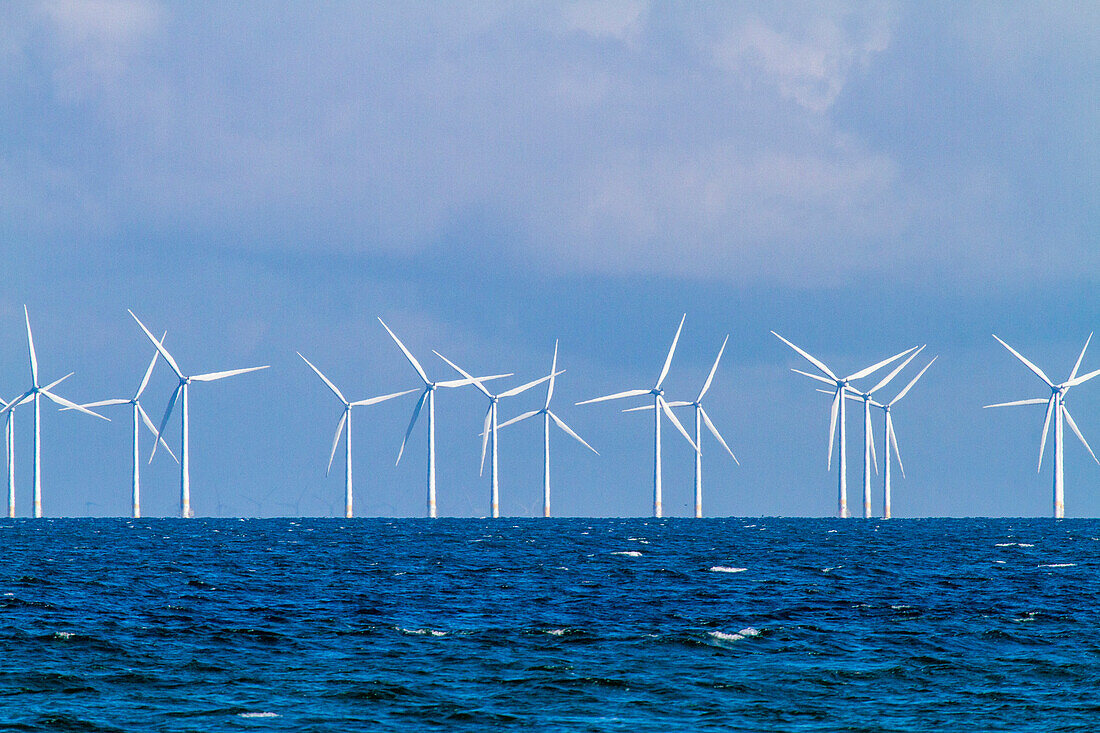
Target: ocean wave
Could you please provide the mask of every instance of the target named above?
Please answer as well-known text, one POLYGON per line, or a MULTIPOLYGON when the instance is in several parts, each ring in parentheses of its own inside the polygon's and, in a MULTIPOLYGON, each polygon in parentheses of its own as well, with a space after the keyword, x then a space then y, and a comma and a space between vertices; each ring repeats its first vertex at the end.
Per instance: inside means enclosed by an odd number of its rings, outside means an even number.
POLYGON ((402 627, 398 627, 398 630, 404 634, 409 635, 440 637, 446 636, 447 632, 427 628, 411 629, 402 627))
POLYGON ((1076 567, 1077 563, 1055 563, 1051 564, 1041 564, 1037 566, 1040 568, 1057 568, 1072 567, 1076 567))
POLYGON ((642 556, 642 553, 637 551, 614 551, 609 554, 616 555, 626 556, 633 557, 638 557, 642 556))
POLYGON ((708 635, 714 639, 722 641, 737 641, 760 635, 763 632, 753 627, 746 627, 735 633, 730 633, 718 631, 714 631, 708 632, 708 635))
POLYGON ((726 566, 713 566, 709 568, 709 572, 732 573, 738 573, 747 571, 747 568, 726 566))

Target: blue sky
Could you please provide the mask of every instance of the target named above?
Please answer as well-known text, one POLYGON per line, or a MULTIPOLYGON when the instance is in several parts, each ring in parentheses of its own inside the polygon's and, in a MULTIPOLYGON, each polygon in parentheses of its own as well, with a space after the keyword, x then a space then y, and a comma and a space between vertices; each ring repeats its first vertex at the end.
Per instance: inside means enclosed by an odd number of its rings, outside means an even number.
MULTIPOLYGON (((0 390, 14 396, 27 382, 22 304, 29 305, 45 378, 76 370, 62 394, 84 402, 131 392, 151 352, 125 310, 133 308, 192 372, 270 363, 273 369, 193 390, 193 503, 198 514, 337 513, 342 477, 322 475, 340 407, 293 353, 300 349, 352 397, 412 388, 417 379, 374 319, 383 316, 435 375, 449 374, 433 347, 474 372, 514 371, 524 382, 547 370, 555 337, 562 340, 558 412, 603 454, 599 459, 560 438, 555 441, 555 506, 564 515, 646 515, 651 505, 652 431, 646 417, 571 402, 653 382, 681 313, 689 314, 667 385, 670 398, 695 395, 726 332, 730 339, 708 408, 743 464, 739 469, 711 447, 705 458, 707 513, 829 515, 835 506, 835 474, 825 473, 828 400, 789 370, 799 359, 768 333, 773 328, 847 373, 920 342, 941 357, 895 415, 908 477, 895 483, 895 515, 1048 515, 1051 465, 1035 474, 1042 408, 983 412, 982 403, 1042 396, 1045 388, 989 336, 994 331, 1056 376, 1068 373, 1086 336, 1099 324, 1097 74, 1100 10, 1068 3, 663 4, 642 2, 240 5, 106 1, 8 4, 0 8, 0 238, 6 286, 0 296, 0 390)), ((42 423, 46 514, 124 514, 128 509, 128 418, 123 410, 110 425, 47 410, 42 423)), ((393 466, 413 397, 356 414, 356 503, 362 513, 419 516, 423 508, 424 436, 419 429, 401 466, 393 466)), ((484 397, 466 389, 443 395, 439 403, 440 513, 483 515, 489 483, 476 475, 484 397)), ((502 511, 535 515, 541 490, 540 435, 531 423, 502 433, 502 511)), ((1066 447, 1067 515, 1100 515, 1100 469, 1070 435, 1066 447)), ((690 512, 691 456, 686 442, 667 437, 665 477, 667 513, 690 512)), ((144 481, 146 513, 171 515, 177 502, 176 467, 157 456, 144 481)), ((1085 436, 1100 445, 1100 383, 1074 390, 1068 403, 1085 436)), ((29 507, 30 413, 17 416, 19 509, 29 507)), ((162 363, 147 394, 150 412, 161 413, 173 385, 162 363)), ((860 421, 851 420, 850 504, 857 504, 860 421)), ((527 394, 501 410, 511 416, 539 400, 527 394)), ((1100 368, 1099 351, 1082 368, 1100 368)))

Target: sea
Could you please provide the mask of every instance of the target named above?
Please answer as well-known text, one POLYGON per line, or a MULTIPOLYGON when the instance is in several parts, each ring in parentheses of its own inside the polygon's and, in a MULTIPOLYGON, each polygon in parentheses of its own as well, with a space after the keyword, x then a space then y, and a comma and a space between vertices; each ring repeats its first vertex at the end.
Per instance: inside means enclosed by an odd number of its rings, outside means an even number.
POLYGON ((1094 731, 1100 726, 1100 521, 1032 519, 721 519, 194 519, 19 519, 0 522, 0 731, 800 731, 1094 731))

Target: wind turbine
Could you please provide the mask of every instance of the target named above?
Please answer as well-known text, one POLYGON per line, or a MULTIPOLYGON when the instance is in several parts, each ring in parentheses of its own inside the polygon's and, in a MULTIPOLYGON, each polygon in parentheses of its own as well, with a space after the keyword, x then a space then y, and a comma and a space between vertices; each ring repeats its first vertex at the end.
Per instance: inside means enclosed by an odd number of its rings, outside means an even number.
MULTIPOLYGON (((922 345, 914 351, 873 387, 865 392, 859 390, 849 385, 846 392, 848 398, 862 402, 864 415, 864 451, 863 474, 863 518, 868 518, 872 517, 871 494, 871 467, 874 460, 876 473, 877 471, 877 457, 875 453, 870 409, 872 405, 883 406, 873 400, 873 393, 885 386, 926 347, 922 345)), ((793 370, 798 373, 817 379, 816 375, 809 374, 800 370, 793 370)), ((830 393, 827 389, 818 391, 830 393)))
MULTIPOLYGON (((70 376, 71 372, 65 376, 45 386, 40 385, 38 379, 38 363, 27 309, 24 305, 32 386, 25 393, 9 402, 0 410, 0 414, 11 414, 16 407, 27 402, 33 402, 34 408, 33 488, 34 518, 42 517, 41 502, 40 405, 40 399, 43 395, 52 401, 64 407, 69 407, 101 419, 109 421, 109 419, 55 394, 51 390, 70 376)), ((9 471, 9 514, 14 513, 13 478, 12 473, 14 465, 14 448, 12 439, 10 448, 9 471)))
POLYGON ((437 351, 432 351, 465 378, 471 381, 489 400, 489 406, 485 418, 484 428, 482 433, 483 441, 479 474, 482 475, 485 461, 486 447, 491 435, 492 448, 491 457, 491 490, 490 513, 492 518, 499 518, 498 461, 498 407, 499 399, 517 395, 556 376, 553 372, 549 375, 508 390, 496 395, 492 393, 477 379, 437 351))
MULTIPOLYGON (((704 384, 696 400, 692 402, 682 401, 675 401, 667 403, 670 407, 691 406, 695 407, 695 469, 694 480, 695 518, 702 518, 702 473, 701 454, 702 424, 705 423, 707 427, 731 456, 737 465, 741 464, 724 440, 702 406, 701 400, 709 389, 728 340, 727 335, 704 384)), ((651 405, 623 410, 629 412, 654 409, 651 405)))
MULTIPOLYGON (((932 359, 891 401, 885 404, 869 398, 863 393, 847 394, 848 399, 863 401, 867 405, 882 409, 884 413, 884 506, 883 517, 887 519, 891 518, 891 446, 893 450, 893 456, 897 461, 904 478, 905 474, 893 425, 892 407, 904 397, 938 357, 932 359)), ((865 419, 865 429, 871 443, 871 456, 874 457, 873 438, 870 420, 865 419)), ((901 366, 895 368, 895 372, 899 371, 917 354, 913 353, 901 366)), ((827 390, 817 390, 824 393, 831 393, 827 390)), ((865 498, 865 505, 870 502, 865 498)))
POLYGON ((1041 470, 1042 460, 1052 415, 1055 416, 1054 450, 1055 458, 1053 485, 1053 510, 1054 518, 1064 518, 1063 422, 1063 418, 1096 461, 1100 463, 1087 442, 1064 404, 1065 396, 1069 389, 1100 375, 1100 369, 1078 377, 1078 372, 1086 350, 1091 340, 1092 333, 1088 338, 1067 380, 1055 385, 1043 371, 994 334, 993 337, 1014 355, 1050 388, 1052 393, 1049 398, 1030 399, 984 406, 997 407, 1047 403, 1047 407, 1043 430, 1037 471, 1041 470))
MULTIPOLYGON (((428 516, 434 519, 437 515, 436 503, 435 392, 437 388, 454 388, 468 385, 473 383, 471 379, 450 380, 435 382, 431 381, 417 360, 382 319, 377 318, 410 363, 424 384, 424 388, 416 405, 401 445, 396 463, 400 462, 404 448, 425 403, 428 405, 428 431, 427 506, 428 516)), ((481 382, 511 376, 511 373, 478 378, 481 382)))
POLYGON ((839 417, 838 505, 838 517, 848 518, 846 471, 846 439, 845 400, 840 399, 845 392, 851 391, 850 382, 868 376, 879 369, 908 354, 917 347, 913 347, 894 356, 845 377, 838 377, 821 361, 772 330, 774 335, 808 361, 825 376, 821 376, 797 370, 796 372, 832 386, 833 392, 830 421, 828 463, 829 471, 831 466, 834 438, 839 417))
MULTIPOLYGON (((14 409, 7 411, 5 418, 5 443, 7 474, 8 504, 8 518, 15 518, 15 505, 14 444, 13 425, 14 409)), ((0 408, 7 408, 10 403, 0 400, 0 408)))
POLYGON ((658 518, 663 516, 662 497, 661 454, 661 417, 662 411, 690 444, 697 450, 697 446, 671 410, 663 396, 664 392, 661 386, 668 372, 686 316, 686 313, 682 318, 663 366, 655 385, 649 389, 635 389, 578 402, 579 405, 649 394, 653 395, 654 425, 654 516, 658 518))
POLYGON ((185 376, 172 356, 132 311, 128 311, 179 379, 179 383, 173 392, 157 432, 158 437, 150 457, 151 461, 177 400, 181 401, 181 456, 180 465, 181 469, 180 494, 181 517, 188 518, 193 516, 190 505, 189 460, 189 387, 192 382, 211 382, 236 375, 268 368, 268 366, 262 366, 208 373, 190 376, 185 376))
MULTIPOLYGON (((147 428, 165 448, 178 464, 179 460, 159 435, 156 427, 140 403, 140 398, 146 387, 159 357, 159 351, 154 351, 153 357, 133 397, 129 398, 116 398, 83 404, 87 408, 118 405, 130 405, 132 412, 132 518, 141 518, 140 501, 140 476, 139 443, 140 425, 143 421, 147 428)), ((163 333, 161 340, 163 342, 167 332, 163 333)))
POLYGON ((345 518, 353 518, 352 443, 352 434, 351 415, 352 407, 372 405, 411 393, 416 390, 409 390, 366 399, 353 402, 349 402, 335 385, 313 364, 299 352, 296 352, 302 359, 318 376, 344 406, 343 414, 338 423, 325 476, 329 474, 336 450, 342 434, 346 426, 347 434, 345 445, 345 518))
POLYGON ((558 344, 556 340, 550 378, 548 384, 544 407, 540 410, 526 412, 499 425, 498 428, 503 428, 539 414, 543 415, 544 448, 543 517, 550 517, 550 444, 549 440, 551 419, 562 430, 593 452, 599 455, 598 451, 593 448, 548 408, 553 394, 557 372, 556 365, 558 344))

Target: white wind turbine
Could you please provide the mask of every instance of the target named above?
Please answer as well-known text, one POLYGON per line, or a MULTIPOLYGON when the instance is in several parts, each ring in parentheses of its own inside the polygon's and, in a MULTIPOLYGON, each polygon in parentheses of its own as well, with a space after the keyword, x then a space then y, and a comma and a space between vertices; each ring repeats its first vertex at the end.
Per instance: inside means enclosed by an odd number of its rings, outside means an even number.
MULTIPOLYGON (((877 458, 874 444, 870 409, 872 405, 882 407, 873 398, 873 393, 885 386, 926 347, 922 345, 914 351, 873 387, 865 392, 859 390, 849 385, 846 392, 847 398, 862 402, 864 414, 864 451, 863 474, 863 518, 868 518, 872 517, 871 494, 871 468, 873 460, 877 473, 877 458)), ((796 369, 792 371, 822 381, 826 381, 815 375, 796 369)), ((832 394, 831 390, 818 390, 823 393, 832 394)))
POLYGON ((540 410, 526 412, 499 425, 499 429, 540 414, 543 416, 544 449, 543 456, 544 479, 543 484, 543 517, 550 517, 550 423, 551 419, 562 430, 593 452, 599 455, 598 451, 593 448, 549 409, 557 374, 556 365, 558 345, 556 340, 551 370, 544 407, 540 410))
MULTIPOLYGON (((5 412, 5 442, 7 473, 8 505, 8 518, 15 518, 15 503, 14 446, 13 423, 14 409, 5 412)), ((0 408, 7 408, 10 403, 0 400, 0 408)))
POLYGON ((353 402, 349 402, 335 385, 313 364, 299 352, 296 352, 342 403, 344 408, 336 430, 326 474, 329 474, 338 444, 345 428, 347 432, 345 444, 345 518, 353 518, 352 443, 352 431, 351 416, 352 408, 358 406, 367 406, 379 403, 411 393, 416 390, 409 390, 366 399, 353 402))
POLYGON ((188 395, 191 382, 211 382, 236 375, 268 368, 268 366, 253 367, 188 376, 184 375, 171 355, 132 311, 128 311, 179 379, 179 383, 173 392, 157 432, 158 438, 154 445, 150 460, 151 461, 177 400, 181 401, 181 452, 180 465, 181 469, 180 494, 181 517, 188 518, 193 516, 190 505, 189 456, 189 404, 188 395))
POLYGON ((661 444, 661 417, 663 412, 689 443, 697 449, 696 445, 682 425, 672 412, 663 396, 664 392, 661 386, 668 372, 686 316, 686 313, 682 318, 659 376, 654 386, 649 389, 635 389, 578 402, 579 405, 649 394, 653 395, 654 425, 654 516, 658 518, 663 516, 662 495, 661 444))
POLYGON ((1052 415, 1055 417, 1053 499, 1053 513, 1055 518, 1064 518, 1063 421, 1067 423, 1095 460, 1100 463, 1087 442, 1064 404, 1065 396, 1069 389, 1100 375, 1100 369, 1078 377, 1078 372, 1092 335, 1090 334, 1068 379, 1060 384, 1053 383, 1043 371, 994 334, 993 337, 1022 362, 1051 389, 1052 395, 1048 398, 1029 399, 984 406, 997 407, 1047 403, 1047 407, 1043 430, 1037 471, 1041 470, 1042 460, 1052 415))
MULTIPOLYGON (((893 425, 892 407, 904 397, 938 357, 934 357, 890 402, 883 404, 873 399, 869 399, 864 393, 846 395, 851 400, 864 401, 865 405, 876 407, 884 411, 884 489, 883 493, 884 501, 883 517, 887 519, 892 517, 891 500, 892 495, 891 482, 891 449, 898 464, 904 478, 905 474, 893 425)), ((874 442, 869 415, 865 413, 865 430, 871 445, 870 456, 874 457, 874 442)), ((895 373, 909 363, 917 353, 913 353, 901 366, 895 368, 895 373)), ((867 490, 865 488, 865 505, 870 502, 866 497, 867 490)), ((831 393, 826 390, 818 390, 824 393, 831 393)), ((865 512, 869 511, 865 506, 865 512)))
MULTIPOLYGON (((33 402, 34 408, 33 484, 34 517, 38 518, 42 517, 41 502, 40 404, 40 399, 43 395, 57 404, 74 409, 104 420, 109 419, 68 400, 55 395, 51 390, 71 375, 71 373, 45 386, 40 386, 38 379, 38 363, 26 306, 24 305, 32 385, 25 393, 9 402, 0 410, 0 414, 7 414, 10 426, 11 415, 16 407, 27 402, 33 402)), ((14 490, 13 486, 14 454, 13 440, 11 440, 11 455, 9 459, 9 514, 14 514, 14 490)))
MULTIPOLYGON (((141 518, 140 499, 140 476, 139 443, 140 425, 142 421, 146 427, 165 448, 178 464, 179 460, 159 435, 156 427, 141 404, 140 399, 148 383, 159 356, 159 351, 154 351, 153 357, 133 397, 129 398, 116 398, 83 404, 87 408, 118 405, 130 405, 132 412, 132 518, 141 518)), ((166 335, 166 331, 161 339, 162 343, 166 335)))
POLYGON ((833 388, 833 397, 831 409, 829 438, 828 467, 830 471, 834 439, 839 416, 838 504, 838 517, 848 518, 846 471, 846 419, 845 400, 841 399, 842 395, 851 390, 850 382, 868 376, 879 369, 908 354, 917 347, 913 347, 894 356, 845 377, 838 377, 822 362, 772 330, 774 335, 808 361, 825 376, 821 376, 797 370, 793 370, 823 383, 830 384, 833 388))
MULTIPOLYGON (((702 466, 701 462, 702 432, 702 424, 705 423, 707 427, 731 456, 737 465, 740 465, 738 460, 716 428, 701 404, 701 400, 709 389, 728 340, 727 334, 712 367, 696 400, 692 402, 682 401, 675 401, 667 403, 670 407, 691 406, 695 407, 695 467, 694 480, 695 518, 702 518, 702 466)), ((629 412, 654 409, 653 405, 628 409, 623 412, 629 412)))
MULTIPOLYGON (((437 515, 436 502, 435 391, 439 388, 454 388, 468 385, 474 382, 470 379, 449 380, 436 382, 431 381, 417 360, 387 325, 379 318, 380 322, 410 363, 424 384, 424 388, 416 405, 401 445, 396 463, 400 462, 407 441, 410 436, 425 402, 428 406, 428 435, 427 506, 428 516, 434 519, 437 515)), ((511 374, 478 377, 481 382, 511 376, 511 374)))
POLYGON ((486 413, 482 435, 483 439, 479 475, 483 474, 487 443, 491 440, 492 445, 491 458, 491 478, 490 517, 499 518, 498 455, 498 404, 500 399, 517 395, 556 376, 553 372, 549 375, 497 394, 492 393, 477 379, 437 351, 432 351, 465 378, 471 381, 489 400, 489 407, 486 413))

